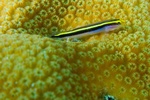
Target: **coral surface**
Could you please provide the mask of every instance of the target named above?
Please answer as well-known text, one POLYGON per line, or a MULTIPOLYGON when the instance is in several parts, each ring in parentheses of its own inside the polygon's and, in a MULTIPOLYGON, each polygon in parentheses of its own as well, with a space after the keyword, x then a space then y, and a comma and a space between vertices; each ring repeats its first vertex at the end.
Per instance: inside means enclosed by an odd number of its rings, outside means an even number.
POLYGON ((149 100, 150 96, 150 18, 150 5, 149 0, 1 0, 0 3, 0 85, 0 100, 104 100, 108 95, 113 97, 117 100, 149 100), (80 42, 66 42, 66 41, 49 38, 50 35, 62 31, 70 30, 77 27, 113 18, 124 20, 123 28, 120 30, 89 37, 80 42))

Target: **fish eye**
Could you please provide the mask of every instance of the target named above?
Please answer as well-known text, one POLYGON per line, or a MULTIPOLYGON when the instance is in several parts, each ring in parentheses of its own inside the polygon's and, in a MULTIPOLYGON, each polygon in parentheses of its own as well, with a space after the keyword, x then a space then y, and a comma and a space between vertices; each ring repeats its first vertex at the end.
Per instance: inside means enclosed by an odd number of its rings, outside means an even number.
POLYGON ((115 23, 120 24, 121 24, 121 21, 119 21, 115 23))

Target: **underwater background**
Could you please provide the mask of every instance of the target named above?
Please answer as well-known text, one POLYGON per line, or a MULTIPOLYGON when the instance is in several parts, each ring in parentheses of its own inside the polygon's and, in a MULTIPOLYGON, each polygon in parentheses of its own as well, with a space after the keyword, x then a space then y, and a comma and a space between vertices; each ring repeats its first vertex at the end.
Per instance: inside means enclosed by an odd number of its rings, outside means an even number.
POLYGON ((0 0, 0 100, 150 100, 150 0, 0 0), (98 22, 104 21, 111 19, 117 19, 124 20, 122 26, 123 28, 118 30, 105 33, 101 33, 98 35, 93 35, 89 37, 81 38, 79 42, 69 41, 51 38, 50 36, 57 33, 71 30, 78 27, 98 22))

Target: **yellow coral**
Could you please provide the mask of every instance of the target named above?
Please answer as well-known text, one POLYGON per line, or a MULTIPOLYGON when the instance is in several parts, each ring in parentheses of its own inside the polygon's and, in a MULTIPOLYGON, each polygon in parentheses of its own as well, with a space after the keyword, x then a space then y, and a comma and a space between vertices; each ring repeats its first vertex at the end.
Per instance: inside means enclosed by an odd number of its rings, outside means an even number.
POLYGON ((0 82, 1 86, 0 91, 0 100, 34 100, 32 99, 41 100, 85 100, 103 100, 104 96, 109 95, 113 96, 119 100, 148 100, 150 97, 150 48, 150 36, 149 32, 150 20, 149 15, 150 4, 148 0, 126 0, 126 3, 122 0, 45 0, 0 0, 0 33, 6 33, 4 34, 0 34, 0 82), (43 37, 59 31, 69 30, 76 27, 112 18, 119 18, 125 20, 125 24, 123 29, 117 32, 111 32, 108 34, 103 34, 98 36, 94 36, 84 42, 79 43, 56 40, 47 37, 43 37))

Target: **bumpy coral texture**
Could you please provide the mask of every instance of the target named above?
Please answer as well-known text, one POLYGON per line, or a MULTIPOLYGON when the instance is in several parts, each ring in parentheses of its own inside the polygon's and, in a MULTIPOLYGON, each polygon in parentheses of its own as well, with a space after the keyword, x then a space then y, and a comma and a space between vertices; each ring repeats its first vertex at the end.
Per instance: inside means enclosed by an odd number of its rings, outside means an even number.
POLYGON ((104 96, 110 95, 115 97, 118 100, 149 100, 150 96, 150 18, 150 5, 149 0, 1 0, 0 3, 0 66, 0 100, 104 100, 104 96), (93 36, 86 40, 86 39, 82 42, 68 42, 49 38, 50 35, 58 32, 72 29, 83 25, 114 18, 119 18, 124 20, 125 22, 122 29, 97 36, 93 36))

